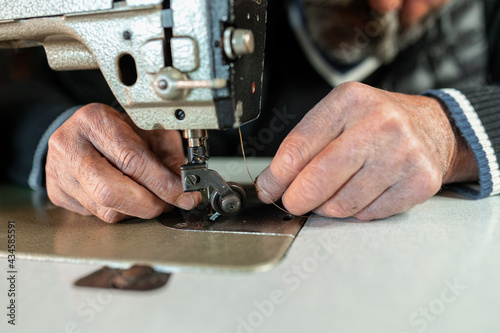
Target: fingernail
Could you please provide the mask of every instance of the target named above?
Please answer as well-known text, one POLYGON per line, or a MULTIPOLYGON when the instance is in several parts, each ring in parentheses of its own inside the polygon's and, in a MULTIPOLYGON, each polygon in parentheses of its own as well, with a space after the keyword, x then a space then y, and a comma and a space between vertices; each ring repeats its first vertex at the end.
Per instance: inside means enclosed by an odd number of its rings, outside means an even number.
POLYGON ((182 209, 186 210, 190 210, 194 208, 195 204, 194 200, 191 194, 185 193, 179 197, 176 203, 176 206, 180 207, 182 209))

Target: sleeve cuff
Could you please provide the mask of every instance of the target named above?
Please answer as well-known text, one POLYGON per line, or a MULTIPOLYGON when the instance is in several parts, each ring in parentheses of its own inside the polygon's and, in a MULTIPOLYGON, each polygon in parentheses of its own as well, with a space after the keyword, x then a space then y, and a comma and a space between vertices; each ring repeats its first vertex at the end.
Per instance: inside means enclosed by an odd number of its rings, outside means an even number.
POLYGON ((28 180, 28 184, 32 190, 45 190, 45 166, 46 158, 48 150, 48 143, 49 139, 54 132, 82 106, 76 106, 67 110, 61 114, 51 123, 42 136, 36 148, 33 158, 32 168, 31 169, 28 180))
POLYGON ((448 108, 452 117, 454 118, 456 125, 474 153, 479 169, 479 184, 453 184, 446 186, 460 194, 472 199, 478 199, 493 195, 500 193, 500 171, 497 158, 489 137, 477 113, 473 106, 463 93, 455 89, 443 89, 439 90, 426 90, 421 95, 434 97, 442 101, 448 108))

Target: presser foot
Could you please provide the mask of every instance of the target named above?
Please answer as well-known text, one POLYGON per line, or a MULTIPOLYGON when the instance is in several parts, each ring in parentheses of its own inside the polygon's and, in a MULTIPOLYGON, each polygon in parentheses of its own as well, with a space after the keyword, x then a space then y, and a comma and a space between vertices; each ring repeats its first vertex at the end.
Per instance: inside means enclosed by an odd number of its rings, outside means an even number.
POLYGON ((194 164, 188 164, 181 166, 181 174, 184 192, 202 191, 206 190, 210 192, 209 199, 214 210, 218 213, 226 216, 235 215, 241 210, 245 203, 246 199, 246 195, 242 186, 233 182, 227 182, 215 171, 207 168, 207 163, 198 163, 194 164))

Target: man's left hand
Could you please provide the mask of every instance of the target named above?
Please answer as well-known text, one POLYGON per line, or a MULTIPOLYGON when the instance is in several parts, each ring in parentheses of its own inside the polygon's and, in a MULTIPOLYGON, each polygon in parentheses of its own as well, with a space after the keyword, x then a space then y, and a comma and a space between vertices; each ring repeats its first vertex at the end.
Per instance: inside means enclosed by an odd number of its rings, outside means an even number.
POLYGON ((321 215, 341 218, 353 216, 363 220, 378 219, 402 212, 416 205, 424 202, 438 192, 443 184, 452 182, 477 180, 478 175, 477 166, 473 155, 463 138, 456 134, 445 111, 438 100, 428 97, 392 93, 370 87, 360 83, 345 83, 336 88, 309 112, 283 142, 269 167, 258 178, 257 185, 262 191, 258 197, 265 202, 282 197, 283 205, 293 214, 300 215, 313 211, 321 215))

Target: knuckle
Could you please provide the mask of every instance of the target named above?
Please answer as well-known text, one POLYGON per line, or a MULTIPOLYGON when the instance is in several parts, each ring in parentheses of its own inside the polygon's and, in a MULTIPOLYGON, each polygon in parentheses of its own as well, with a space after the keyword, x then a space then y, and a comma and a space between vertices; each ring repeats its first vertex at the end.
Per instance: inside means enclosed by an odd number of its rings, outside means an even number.
POLYGON ((360 102, 366 103, 368 96, 370 96, 369 91, 371 88, 368 86, 359 82, 351 81, 349 82, 344 82, 337 86, 334 90, 335 93, 347 97, 350 103, 357 104, 360 102))
POLYGON ((366 91, 367 87, 367 86, 359 82, 353 81, 348 81, 350 82, 345 82, 338 85, 335 89, 342 92, 346 92, 350 94, 355 96, 360 94, 365 91, 366 91))
POLYGON ((74 116, 83 120, 92 120, 92 121, 97 118, 99 118, 108 111, 109 107, 108 108, 105 104, 97 103, 91 103, 84 106, 77 111, 74 116))
POLYGON ((378 218, 377 215, 372 212, 367 210, 368 211, 361 211, 353 216, 359 220, 366 221, 370 221, 374 220, 378 218))
MULTIPOLYGON (((116 118, 112 116, 114 110, 110 107, 104 104, 98 103, 92 103, 86 105, 78 110, 72 117, 72 120, 77 123, 82 125, 88 129, 86 130, 94 131, 99 129, 110 123, 111 118, 116 118)), ((113 120, 111 124, 115 123, 113 120)))
POLYGON ((388 206, 380 203, 376 203, 368 206, 363 209, 359 212, 352 216, 359 220, 366 221, 371 221, 379 219, 388 217, 398 213, 402 211, 401 207, 394 207, 394 205, 390 205, 388 206))
POLYGON ((421 183, 419 187, 420 190, 418 191, 417 202, 419 203, 423 203, 438 192, 439 191, 441 187, 440 183, 432 179, 433 178, 435 177, 431 176, 430 178, 424 179, 421 183))
POLYGON ((56 189, 52 186, 47 186, 47 194, 49 198, 49 199, 55 206, 62 207, 65 205, 65 200, 63 200, 61 196, 58 193, 56 189))
POLYGON ((183 194, 181 179, 179 175, 173 175, 172 179, 171 177, 167 178, 163 176, 148 179, 148 189, 162 200, 168 203, 172 204, 176 202, 179 197, 183 194))
POLYGON ((163 213, 166 207, 166 204, 159 204, 157 205, 156 205, 143 216, 144 219, 151 219, 156 217, 163 213))
POLYGON ((145 150, 141 147, 124 147, 119 154, 119 163, 118 167, 126 174, 135 178, 141 178, 144 174, 146 166, 145 159, 145 150))
POLYGON ((341 197, 339 197, 334 200, 326 205, 325 212, 330 216, 344 218, 352 216, 358 210, 358 206, 354 203, 341 197))
POLYGON ((63 127, 61 127, 53 133, 49 138, 48 143, 48 156, 51 156, 52 154, 66 151, 67 145, 68 140, 64 132, 64 131, 63 127))
POLYGON ((400 112, 387 102, 382 102, 378 105, 379 109, 376 116, 378 120, 379 124, 379 130, 383 132, 391 135, 400 137, 405 136, 409 133, 408 129, 408 125, 406 117, 400 112))
POLYGON ((122 214, 118 213, 117 211, 110 208, 103 208, 99 213, 98 217, 104 221, 108 223, 115 223, 120 221, 124 218, 122 214))
POLYGON ((324 191, 325 191, 320 182, 310 178, 315 176, 310 176, 303 179, 295 191, 296 195, 293 195, 294 199, 294 202, 297 202, 297 205, 303 204, 305 202, 315 201, 322 196, 324 191))
POLYGON ((428 158, 424 156, 420 156, 415 163, 416 172, 415 176, 416 184, 418 189, 417 194, 419 199, 419 203, 425 202, 429 198, 437 193, 440 189, 442 185, 442 173, 439 168, 434 166, 428 158))
POLYGON ((111 185, 104 181, 98 183, 92 190, 92 197, 97 204, 104 207, 109 208, 115 208, 119 199, 118 195, 114 190, 111 185))
POLYGON ((87 123, 92 122, 97 118, 99 117, 97 113, 98 113, 101 108, 97 103, 93 103, 85 106, 77 110, 72 117, 73 120, 80 123, 87 123))
POLYGON ((294 137, 288 137, 282 144, 277 155, 279 154, 279 158, 277 160, 278 168, 284 175, 288 175, 291 173, 295 173, 301 169, 310 161, 310 157, 307 153, 303 139, 298 139, 294 137))

